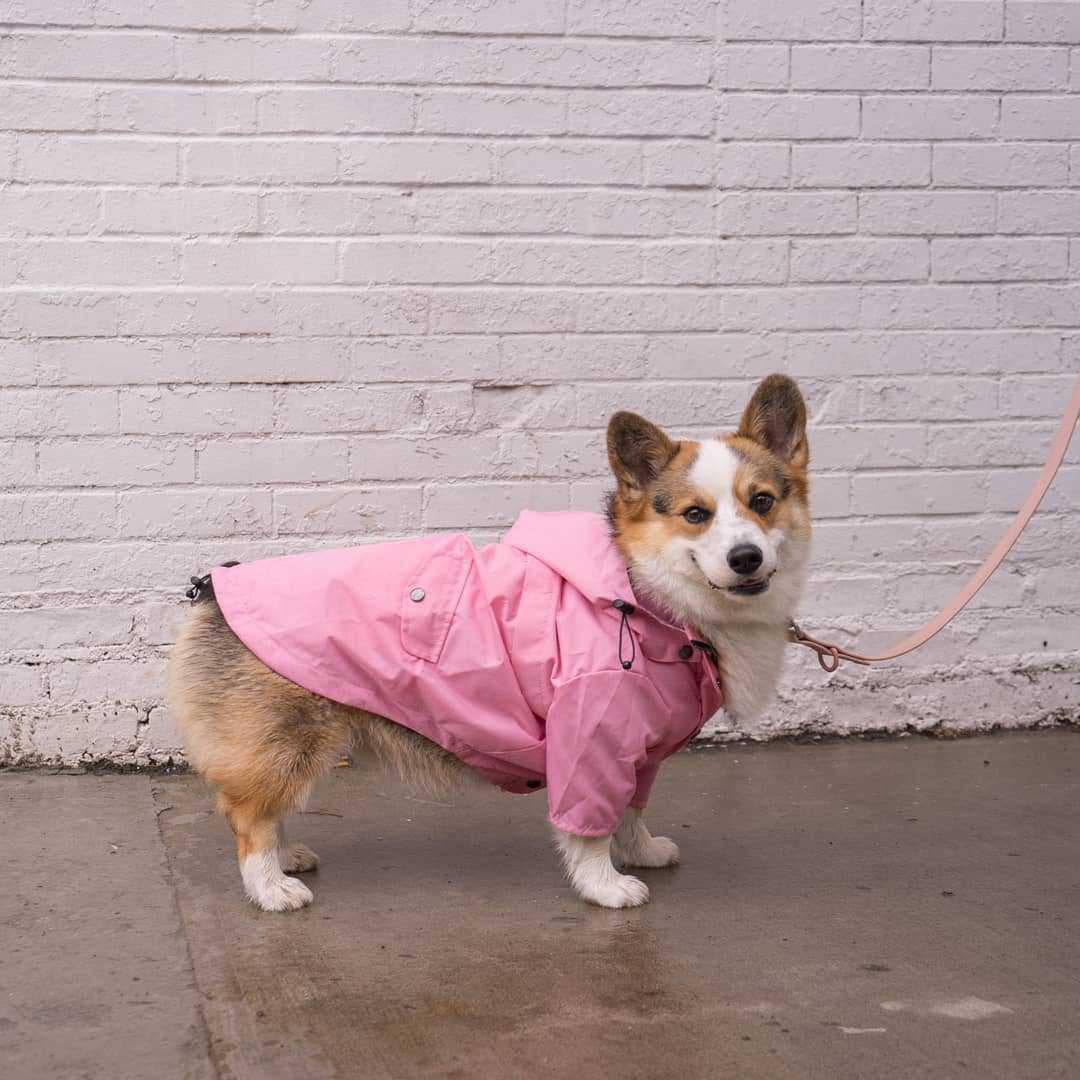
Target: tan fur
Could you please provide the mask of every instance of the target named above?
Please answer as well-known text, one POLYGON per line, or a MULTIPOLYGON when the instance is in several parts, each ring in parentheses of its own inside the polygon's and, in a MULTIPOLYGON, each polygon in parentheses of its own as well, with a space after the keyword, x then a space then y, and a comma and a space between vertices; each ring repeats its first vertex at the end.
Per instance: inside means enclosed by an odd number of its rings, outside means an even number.
POLYGON ((809 483, 805 466, 782 462, 770 451, 748 438, 736 435, 725 440, 742 460, 736 479, 735 493, 739 502, 739 512, 754 521, 765 531, 779 526, 791 533, 810 527, 807 507, 809 483), (756 514, 749 506, 751 498, 760 491, 771 494, 776 501, 771 511, 765 515, 756 514))
POLYGON ((188 758, 195 769, 218 788, 218 809, 225 815, 235 835, 239 861, 278 845, 283 817, 303 804, 315 780, 336 764, 350 747, 366 748, 392 767, 408 782, 437 792, 461 779, 465 769, 454 755, 414 732, 375 714, 341 705, 306 690, 274 673, 243 645, 229 627, 215 601, 205 598, 193 606, 173 650, 169 666, 169 699, 184 732, 188 758))
POLYGON ((615 542, 625 556, 630 551, 641 553, 657 550, 668 542, 672 533, 694 534, 701 527, 690 525, 680 514, 690 505, 700 505, 710 511, 714 509, 713 500, 696 489, 687 478, 696 458, 699 444, 691 439, 674 444, 677 449, 654 479, 641 478, 639 487, 620 484, 609 508, 615 527, 615 542), (672 511, 666 514, 659 513, 654 504, 658 496, 672 511))

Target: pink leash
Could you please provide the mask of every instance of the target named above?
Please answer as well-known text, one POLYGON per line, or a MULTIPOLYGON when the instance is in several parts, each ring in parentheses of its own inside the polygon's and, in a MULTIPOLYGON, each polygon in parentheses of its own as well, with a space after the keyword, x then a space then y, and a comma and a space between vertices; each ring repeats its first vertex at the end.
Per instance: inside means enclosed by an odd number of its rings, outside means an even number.
POLYGON ((973 576, 938 615, 888 651, 877 655, 865 655, 808 636, 793 620, 789 629, 789 640, 814 650, 823 669, 828 672, 836 671, 841 659, 864 665, 891 660, 918 649, 948 625, 967 605, 1000 565, 1031 519, 1053 481, 1064 459, 1080 414, 1080 375, 1078 377, 1055 438, 1040 474, 1009 528, 973 576))

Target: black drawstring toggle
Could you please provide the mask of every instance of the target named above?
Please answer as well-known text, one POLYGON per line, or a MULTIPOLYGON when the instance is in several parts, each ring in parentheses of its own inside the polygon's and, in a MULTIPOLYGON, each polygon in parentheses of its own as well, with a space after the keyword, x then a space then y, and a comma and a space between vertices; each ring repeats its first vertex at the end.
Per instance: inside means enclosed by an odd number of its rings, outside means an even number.
POLYGON ((197 601, 204 590, 209 586, 212 575, 208 574, 201 577, 193 576, 190 578, 191 586, 184 594, 187 599, 193 604, 197 601))
MULTIPOLYGON (((184 594, 194 605, 205 592, 213 598, 212 574, 207 574, 200 577, 196 576, 190 576, 191 587, 184 594)), ((229 561, 220 565, 226 568, 239 565, 239 561, 229 561)))
POLYGON ((621 665, 624 670, 629 670, 636 658, 636 643, 632 631, 629 626, 629 616, 634 614, 636 609, 632 604, 617 598, 612 605, 620 613, 619 644, 619 657, 621 665), (629 660, 624 658, 624 634, 629 636, 631 647, 631 656, 629 660))

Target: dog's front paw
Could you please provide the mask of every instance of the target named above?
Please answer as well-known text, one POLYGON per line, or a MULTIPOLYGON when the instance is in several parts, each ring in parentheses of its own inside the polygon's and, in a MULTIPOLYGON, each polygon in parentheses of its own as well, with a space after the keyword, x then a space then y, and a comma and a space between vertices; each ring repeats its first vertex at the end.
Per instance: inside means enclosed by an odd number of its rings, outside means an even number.
POLYGON ((583 899, 598 906, 615 909, 641 906, 649 901, 649 890, 646 884, 633 876, 616 874, 581 888, 580 893, 583 899))
POLYGON ((677 844, 672 840, 666 837, 649 837, 647 841, 643 844, 633 846, 626 854, 623 863, 627 866, 647 868, 657 868, 673 866, 680 861, 680 852, 677 844))

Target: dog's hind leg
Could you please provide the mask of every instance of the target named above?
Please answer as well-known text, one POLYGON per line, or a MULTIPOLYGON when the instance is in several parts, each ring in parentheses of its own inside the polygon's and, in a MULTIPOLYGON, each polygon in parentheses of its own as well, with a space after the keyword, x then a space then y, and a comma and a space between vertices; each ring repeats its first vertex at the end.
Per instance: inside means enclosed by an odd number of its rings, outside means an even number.
POLYGON ((285 844, 283 822, 286 815, 299 809, 318 778, 328 773, 352 740, 354 721, 365 714, 322 698, 277 675, 249 651, 231 631, 214 599, 206 598, 194 605, 170 658, 170 702, 184 731, 187 755, 194 768, 219 790, 218 805, 233 830, 242 877, 248 896, 259 908, 276 911, 296 909, 312 902, 312 893, 305 884, 287 875, 315 869, 319 858, 302 843, 285 844))
POLYGON ((284 821, 279 825, 279 835, 278 839, 279 857, 283 870, 288 874, 301 873, 317 869, 320 860, 317 854, 306 845, 297 841, 289 843, 286 838, 284 821))
POLYGON ((257 906, 266 911, 294 910, 309 904, 313 898, 311 890, 302 882, 286 874, 279 845, 282 838, 281 816, 273 810, 252 800, 238 801, 223 790, 218 797, 219 808, 227 819, 234 834, 241 875, 247 896, 257 906))

